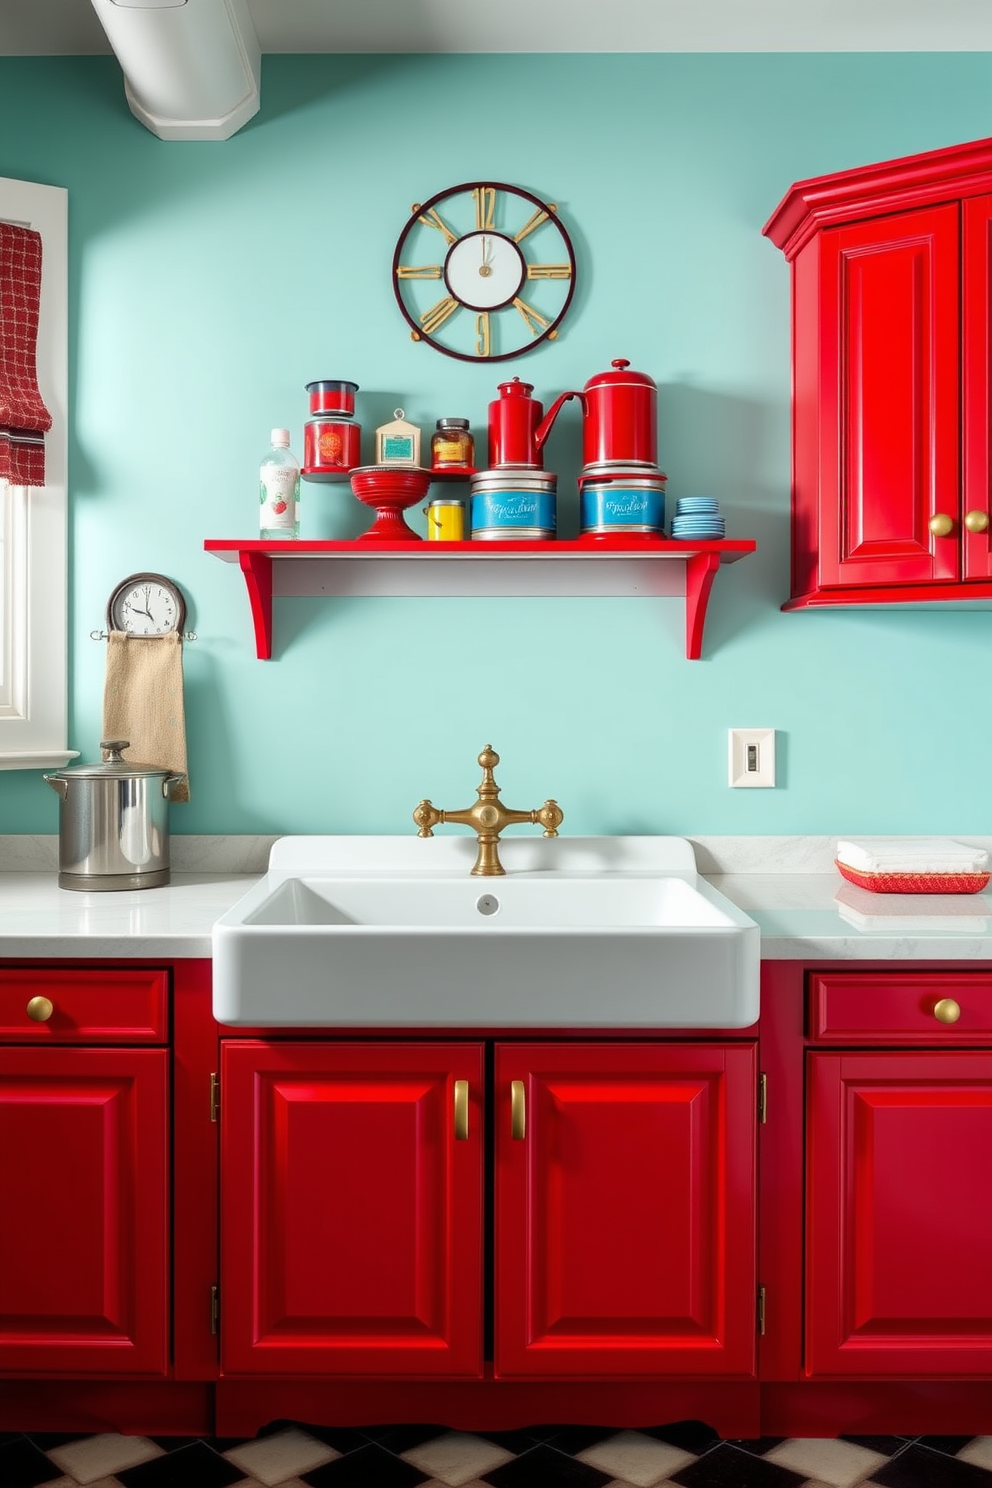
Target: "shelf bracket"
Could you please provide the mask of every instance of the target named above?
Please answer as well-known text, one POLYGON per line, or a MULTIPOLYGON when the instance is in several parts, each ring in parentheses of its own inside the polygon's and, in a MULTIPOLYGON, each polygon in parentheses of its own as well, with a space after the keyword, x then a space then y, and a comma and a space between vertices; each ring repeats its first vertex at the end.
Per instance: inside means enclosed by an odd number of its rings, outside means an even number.
POLYGON ((714 577, 720 565, 720 556, 718 552, 696 552, 686 560, 686 657, 690 660, 700 659, 702 651, 702 641, 707 607, 714 577))
POLYGON ((256 652, 258 659, 272 659, 272 558, 266 553, 242 549, 239 555, 240 566, 245 576, 256 640, 256 652))

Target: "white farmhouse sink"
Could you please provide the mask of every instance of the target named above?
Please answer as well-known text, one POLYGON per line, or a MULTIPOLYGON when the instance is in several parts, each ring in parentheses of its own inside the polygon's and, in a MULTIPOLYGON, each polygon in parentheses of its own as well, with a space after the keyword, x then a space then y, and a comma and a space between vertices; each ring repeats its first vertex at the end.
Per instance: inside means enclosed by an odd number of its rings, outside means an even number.
POLYGON ((286 837, 273 844, 268 872, 213 928, 213 1010, 218 1021, 228 1025, 371 1027, 748 1027, 759 1010, 759 930, 752 920, 698 876, 690 843, 675 837, 502 838, 503 877, 470 877, 477 850, 473 833, 454 837, 286 837))

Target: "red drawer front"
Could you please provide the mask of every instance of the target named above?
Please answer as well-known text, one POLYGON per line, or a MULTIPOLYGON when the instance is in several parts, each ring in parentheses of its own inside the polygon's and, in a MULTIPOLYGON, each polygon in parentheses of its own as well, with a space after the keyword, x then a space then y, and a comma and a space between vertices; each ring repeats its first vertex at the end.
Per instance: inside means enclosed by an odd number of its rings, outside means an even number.
POLYGON ((809 977, 809 1039, 819 1043, 928 1045, 926 1046, 992 1044, 992 973, 900 972, 876 972, 868 973, 831 973, 809 977))
POLYGON ((169 972, 161 969, 129 970, 82 968, 5 968, 0 971, 0 1041, 34 1044, 117 1043, 167 1043, 169 972), (39 1020, 28 1012, 29 1003, 42 1015, 48 1009, 34 1000, 43 999, 52 1005, 51 1015, 39 1020))

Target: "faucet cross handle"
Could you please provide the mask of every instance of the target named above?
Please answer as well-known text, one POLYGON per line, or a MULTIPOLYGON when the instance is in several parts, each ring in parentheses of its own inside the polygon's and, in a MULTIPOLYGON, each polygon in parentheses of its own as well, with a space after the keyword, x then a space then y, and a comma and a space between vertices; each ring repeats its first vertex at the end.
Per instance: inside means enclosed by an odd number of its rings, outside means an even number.
POLYGON ((433 837, 433 827, 439 823, 443 818, 444 813, 435 808, 429 799, 424 798, 413 811, 413 819, 418 827, 418 837, 425 838, 433 837))
POLYGON ((535 824, 541 824, 545 829, 543 835, 547 838, 558 837, 557 827, 561 825, 564 818, 564 813, 556 801, 552 798, 545 801, 544 805, 534 813, 535 824))

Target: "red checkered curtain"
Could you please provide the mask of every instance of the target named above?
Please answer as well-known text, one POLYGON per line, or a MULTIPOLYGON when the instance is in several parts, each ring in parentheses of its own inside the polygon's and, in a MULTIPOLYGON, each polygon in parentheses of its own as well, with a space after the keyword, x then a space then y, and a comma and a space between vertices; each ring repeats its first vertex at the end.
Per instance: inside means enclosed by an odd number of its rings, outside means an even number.
POLYGON ((15 485, 42 486, 45 480, 44 434, 51 426, 53 420, 43 401, 37 382, 36 353, 42 271, 42 240, 37 231, 7 223, 0 223, 0 477, 15 485))

